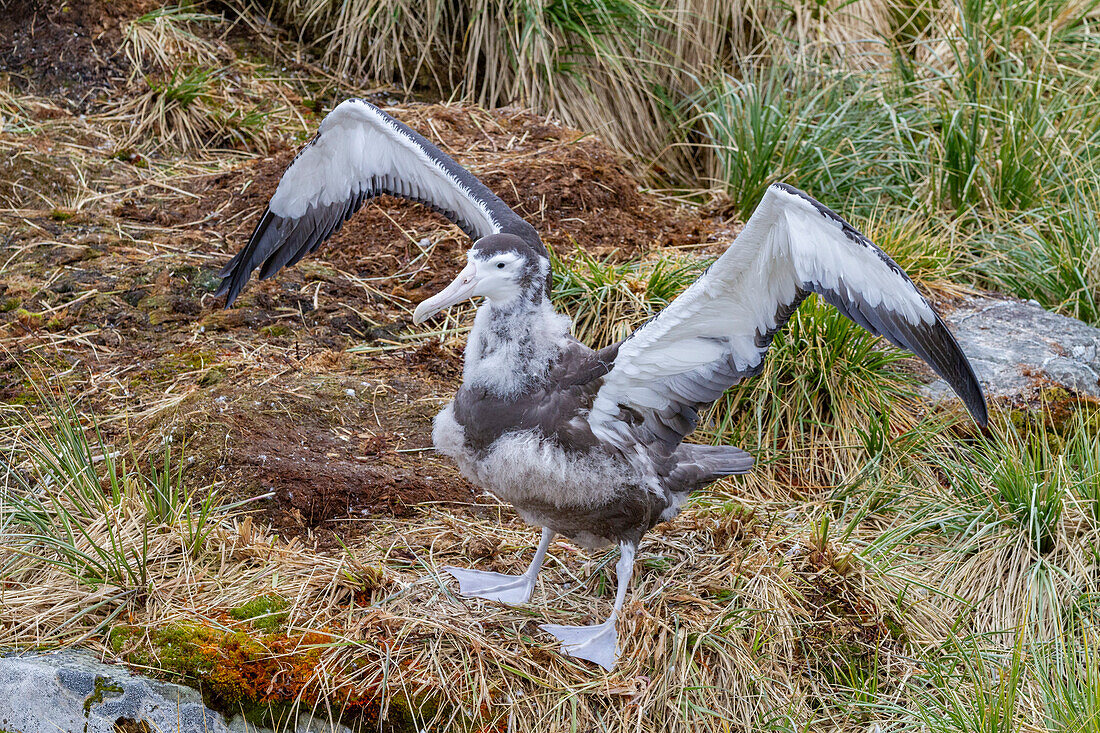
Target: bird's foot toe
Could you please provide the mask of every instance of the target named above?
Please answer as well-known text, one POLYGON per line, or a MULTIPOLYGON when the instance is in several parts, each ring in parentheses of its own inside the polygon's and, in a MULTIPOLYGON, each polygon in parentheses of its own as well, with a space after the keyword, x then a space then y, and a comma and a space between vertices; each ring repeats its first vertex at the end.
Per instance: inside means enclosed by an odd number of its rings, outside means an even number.
POLYGON ((534 579, 525 575, 513 576, 491 572, 445 566, 444 570, 456 578, 459 582, 461 595, 468 597, 475 597, 510 604, 522 604, 528 601, 534 589, 534 579))
POLYGON ((543 624, 539 628, 555 636, 562 644, 562 653, 567 655, 596 663, 609 672, 614 668, 618 656, 617 635, 614 615, 604 623, 590 626, 571 626, 543 624))

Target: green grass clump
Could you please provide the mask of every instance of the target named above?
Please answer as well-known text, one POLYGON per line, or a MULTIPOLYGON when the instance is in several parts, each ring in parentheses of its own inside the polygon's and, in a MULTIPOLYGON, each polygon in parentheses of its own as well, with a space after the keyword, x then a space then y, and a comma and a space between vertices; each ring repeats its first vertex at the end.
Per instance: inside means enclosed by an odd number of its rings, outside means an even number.
POLYGON ((880 204, 905 205, 918 196, 922 161, 926 153, 926 140, 913 135, 915 111, 893 107, 882 95, 882 85, 891 83, 886 75, 869 74, 863 77, 822 68, 793 74, 787 67, 776 65, 754 70, 745 76, 728 76, 713 83, 689 103, 690 123, 702 130, 717 182, 726 189, 742 219, 748 219, 771 183, 784 180, 801 187, 840 211, 870 215, 880 204))
POLYGON ((948 463, 945 468, 955 479, 954 484, 958 493, 980 505, 988 505, 997 509, 1026 535, 1038 553, 1044 554, 1052 549, 1061 517, 1068 484, 1063 462, 1059 460, 1044 426, 1039 426, 1033 435, 1021 435, 1010 422, 1002 432, 987 440, 980 441, 968 455, 967 460, 948 463))
POLYGON ((1050 730, 1089 733, 1100 733, 1100 638, 1096 633, 1096 626, 1068 630, 1056 643, 1041 646, 1035 655, 1034 676, 1040 691, 1045 722, 1050 730))
POLYGON ((854 466, 868 458, 858 451, 859 431, 897 415, 903 428, 910 422, 903 407, 914 398, 915 380, 895 366, 906 354, 887 345, 840 314, 835 308, 814 297, 802 304, 785 329, 776 334, 760 374, 743 382, 723 396, 701 420, 702 435, 710 441, 740 445, 759 453, 765 464, 780 471, 786 485, 807 490, 834 485, 854 466))
POLYGON ((662 258, 652 261, 634 261, 617 264, 607 260, 601 262, 579 248, 567 257, 551 252, 554 279, 553 298, 557 309, 575 315, 573 327, 575 337, 594 348, 599 348, 624 339, 644 322, 658 313, 700 275, 708 261, 662 258))
POLYGON ((1100 324, 1100 231, 1096 224, 1100 215, 1100 185, 1086 181, 1074 186, 1075 195, 1071 201, 1045 202, 1015 216, 1007 221, 1003 230, 977 236, 974 243, 991 255, 974 269, 997 289, 1036 301, 1045 306, 1092 324, 1100 324))
POLYGON ((229 508, 222 505, 218 491, 193 492, 183 477, 185 461, 169 439, 148 463, 113 447, 94 417, 83 417, 65 395, 60 401, 35 383, 36 406, 46 421, 38 422, 21 407, 6 416, 21 437, 10 454, 0 461, 7 479, 0 505, 0 524, 8 533, 8 542, 20 550, 9 558, 6 568, 26 554, 64 570, 79 582, 95 587, 107 583, 139 596, 147 591, 150 548, 164 528, 179 532, 186 552, 196 556, 229 508))
POLYGON ((992 655, 975 651, 983 646, 975 640, 952 641, 941 655, 928 665, 927 676, 917 682, 926 686, 919 688, 917 703, 918 717, 927 729, 939 733, 1015 733, 1021 729, 1020 706, 1027 680, 1025 661, 1021 650, 1017 648, 1007 655, 992 655))
POLYGON ((160 100, 166 114, 170 112, 174 106, 184 110, 197 101, 210 98, 211 92, 211 79, 214 72, 210 69, 200 68, 194 68, 183 72, 174 69, 168 77, 160 79, 150 77, 146 80, 151 93, 160 100))

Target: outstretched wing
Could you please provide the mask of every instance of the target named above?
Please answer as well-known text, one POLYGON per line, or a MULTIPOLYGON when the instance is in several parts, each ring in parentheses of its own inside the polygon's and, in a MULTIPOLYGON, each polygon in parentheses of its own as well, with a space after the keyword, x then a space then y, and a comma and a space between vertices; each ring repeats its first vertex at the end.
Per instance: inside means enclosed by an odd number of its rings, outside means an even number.
POLYGON ((919 356, 953 387, 978 423, 987 424, 985 399, 973 370, 951 333, 901 268, 893 260, 838 215, 803 192, 784 184, 773 184, 735 241, 704 275, 655 318, 622 343, 614 363, 597 394, 588 418, 594 434, 617 445, 640 442, 670 451, 695 427, 698 412, 743 378, 759 372, 773 336, 810 292, 817 293, 862 327, 919 356))
POLYGON ((293 265, 335 233, 368 199, 384 193, 424 203, 453 221, 474 239, 497 233, 517 234, 537 248, 543 247, 535 230, 471 174, 425 138, 366 101, 349 98, 325 117, 316 136, 304 147, 286 171, 246 246, 219 273, 223 280, 216 295, 227 294, 226 306, 231 305, 257 266, 261 280, 271 276, 283 266, 293 265))

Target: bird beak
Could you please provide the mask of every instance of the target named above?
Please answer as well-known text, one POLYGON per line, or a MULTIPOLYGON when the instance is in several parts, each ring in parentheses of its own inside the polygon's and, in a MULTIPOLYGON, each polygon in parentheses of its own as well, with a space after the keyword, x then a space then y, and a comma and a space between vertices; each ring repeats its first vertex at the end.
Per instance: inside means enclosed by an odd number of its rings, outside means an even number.
POLYGON ((439 293, 421 302, 416 308, 413 315, 413 323, 418 324, 442 310, 473 296, 473 292, 479 280, 475 264, 471 261, 446 288, 439 293))

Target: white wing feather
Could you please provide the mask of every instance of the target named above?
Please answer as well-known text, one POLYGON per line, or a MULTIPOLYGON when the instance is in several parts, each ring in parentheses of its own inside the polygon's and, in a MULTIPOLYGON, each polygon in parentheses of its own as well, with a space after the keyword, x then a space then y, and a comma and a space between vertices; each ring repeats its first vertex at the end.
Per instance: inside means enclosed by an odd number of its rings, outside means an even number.
POLYGON ((456 223, 474 239, 505 232, 519 236, 538 250, 543 248, 536 231, 471 174, 425 138, 365 101, 353 99, 342 102, 322 121, 317 135, 304 147, 286 171, 246 246, 222 270, 223 281, 217 295, 227 294, 226 306, 233 302, 255 268, 261 267, 260 278, 270 277, 283 266, 292 265, 324 243, 368 199, 383 193, 411 199, 429 205, 456 223))
POLYGON ((325 206, 347 200, 373 180, 393 180, 418 194, 410 197, 431 201, 440 208, 459 213, 481 236, 501 232, 501 223, 486 204, 473 197, 471 191, 443 162, 429 154, 423 145, 376 107, 359 99, 350 99, 341 103, 322 121, 315 141, 304 149, 284 174, 269 204, 271 211, 278 216, 296 218, 303 216, 310 207, 325 206))
POLYGON ((729 386, 759 371, 773 332, 783 325, 809 291, 819 293, 859 324, 922 356, 958 390, 979 421, 985 423, 985 404, 973 373, 950 333, 904 272, 880 250, 831 211, 792 187, 779 184, 771 186, 739 236, 707 272, 661 313, 623 342, 589 412, 589 422, 595 435, 616 445, 640 442, 663 442, 669 451, 694 427, 697 409, 719 397, 729 386))

